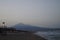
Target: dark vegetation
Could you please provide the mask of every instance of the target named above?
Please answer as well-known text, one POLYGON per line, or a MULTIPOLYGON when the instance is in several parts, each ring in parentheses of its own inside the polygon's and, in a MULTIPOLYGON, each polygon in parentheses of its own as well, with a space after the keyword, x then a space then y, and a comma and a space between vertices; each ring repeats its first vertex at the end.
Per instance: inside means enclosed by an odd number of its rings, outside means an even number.
POLYGON ((17 30, 14 28, 0 28, 0 33, 2 33, 7 32, 5 33, 10 32, 29 32, 27 31, 21 30, 17 30))

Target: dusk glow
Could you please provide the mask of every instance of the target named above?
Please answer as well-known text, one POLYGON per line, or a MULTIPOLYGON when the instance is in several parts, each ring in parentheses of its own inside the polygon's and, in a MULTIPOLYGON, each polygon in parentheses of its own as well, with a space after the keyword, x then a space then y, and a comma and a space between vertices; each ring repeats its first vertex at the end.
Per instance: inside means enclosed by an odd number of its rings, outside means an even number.
POLYGON ((52 28, 50 27, 56 28, 60 28, 60 0, 0 0, 0 26, 2 21, 6 21, 6 25, 10 26, 14 25, 18 23, 22 23, 31 25, 43 27, 47 27, 52 28))

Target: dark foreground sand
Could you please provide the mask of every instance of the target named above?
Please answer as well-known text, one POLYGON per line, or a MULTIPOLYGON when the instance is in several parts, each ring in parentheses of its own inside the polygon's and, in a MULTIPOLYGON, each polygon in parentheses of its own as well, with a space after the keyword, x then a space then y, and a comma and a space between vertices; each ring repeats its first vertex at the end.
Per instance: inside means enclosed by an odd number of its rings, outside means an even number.
POLYGON ((7 35, 5 35, 5 36, 0 34, 0 40, 47 40, 39 36, 35 35, 30 32, 17 32, 15 33, 7 33, 7 35))

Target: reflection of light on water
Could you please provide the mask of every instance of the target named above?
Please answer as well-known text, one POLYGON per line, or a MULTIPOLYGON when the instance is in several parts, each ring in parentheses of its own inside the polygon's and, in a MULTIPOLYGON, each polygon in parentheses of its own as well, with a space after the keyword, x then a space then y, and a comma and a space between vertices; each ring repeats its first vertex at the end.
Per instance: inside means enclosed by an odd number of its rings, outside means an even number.
POLYGON ((33 33, 39 36, 41 36, 49 40, 60 40, 60 33, 58 32, 35 32, 37 33, 33 33))

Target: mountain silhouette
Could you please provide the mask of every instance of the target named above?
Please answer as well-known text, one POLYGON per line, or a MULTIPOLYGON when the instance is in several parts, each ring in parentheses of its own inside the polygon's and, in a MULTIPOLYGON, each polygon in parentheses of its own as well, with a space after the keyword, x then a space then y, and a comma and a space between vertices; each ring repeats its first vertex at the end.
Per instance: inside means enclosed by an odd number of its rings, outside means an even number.
POLYGON ((43 31, 47 30, 47 28, 39 27, 30 25, 22 24, 24 23, 20 23, 15 25, 12 27, 17 29, 15 30, 21 30, 32 31, 43 31))
POLYGON ((23 24, 24 23, 19 23, 15 25, 12 27, 17 29, 15 30, 20 30, 31 31, 50 31, 55 30, 57 29, 51 28, 47 28, 35 26, 23 24))

